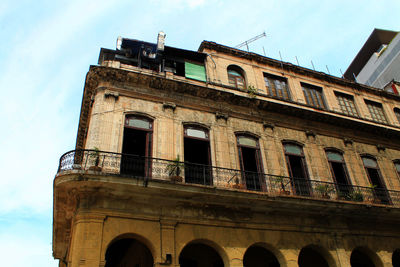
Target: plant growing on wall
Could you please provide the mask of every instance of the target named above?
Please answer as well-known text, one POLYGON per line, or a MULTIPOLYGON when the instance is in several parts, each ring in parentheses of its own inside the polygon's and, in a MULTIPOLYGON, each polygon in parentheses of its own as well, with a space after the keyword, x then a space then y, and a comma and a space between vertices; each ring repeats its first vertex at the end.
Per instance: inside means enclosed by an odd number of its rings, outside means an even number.
POLYGON ((255 98, 258 91, 256 87, 252 85, 249 85, 246 90, 249 95, 251 98, 255 98))
POLYGON ((320 184, 315 187, 316 192, 317 192, 324 198, 330 198, 330 193, 334 191, 334 189, 332 185, 326 184, 320 184))

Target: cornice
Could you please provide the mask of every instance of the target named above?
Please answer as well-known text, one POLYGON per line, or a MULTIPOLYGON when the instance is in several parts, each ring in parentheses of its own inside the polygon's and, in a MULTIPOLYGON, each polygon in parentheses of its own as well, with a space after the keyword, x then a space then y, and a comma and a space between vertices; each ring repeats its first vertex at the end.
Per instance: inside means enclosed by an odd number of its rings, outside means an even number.
MULTIPOLYGON (((92 102, 96 91, 100 84, 108 83, 114 86, 128 90, 134 90, 134 88, 141 87, 165 91, 170 95, 178 94, 182 95, 184 94, 212 100, 221 103, 250 108, 253 110, 261 110, 286 114, 303 119, 308 120, 326 123, 340 127, 357 129, 387 138, 396 138, 397 141, 400 136, 400 131, 389 125, 379 125, 361 118, 356 119, 329 111, 313 109, 298 103, 292 102, 288 103, 274 99, 270 101, 261 95, 253 98, 231 92, 215 89, 214 85, 205 84, 205 86, 191 83, 184 80, 178 80, 167 78, 162 74, 156 73, 143 73, 101 66, 91 66, 86 78, 85 87, 83 95, 76 147, 78 149, 84 148, 87 129, 89 124, 89 116, 92 102)), ((277 121, 271 121, 274 123, 280 123, 277 121)))

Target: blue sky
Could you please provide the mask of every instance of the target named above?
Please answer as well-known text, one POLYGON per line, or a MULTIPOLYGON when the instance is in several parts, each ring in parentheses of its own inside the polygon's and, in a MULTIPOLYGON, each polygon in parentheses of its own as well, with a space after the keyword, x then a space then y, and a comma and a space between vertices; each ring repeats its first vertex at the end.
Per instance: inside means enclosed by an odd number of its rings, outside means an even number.
POLYGON ((3 266, 58 266, 51 256, 52 212, 52 183, 57 170, 59 157, 64 153, 74 148, 85 76, 90 65, 97 64, 98 55, 101 47, 114 49, 117 37, 121 36, 155 42, 159 30, 166 32, 166 45, 192 50, 197 50, 202 40, 214 41, 229 46, 234 46, 265 31, 268 36, 250 44, 250 50, 263 55, 263 47, 268 57, 279 59, 279 51, 284 61, 296 63, 296 55, 301 66, 311 68, 311 59, 317 70, 327 72, 326 64, 333 75, 340 76, 340 69, 344 72, 374 28, 400 30, 398 16, 400 9, 400 0, 345 1, 303 0, 274 1, 202 0, 96 1, 92 0, 48 1, 17 1, 3 0, 0 4, 0 86, 2 94, 0 98, 0 110, 2 130, 0 134, 0 166, 2 173, 0 180, 0 254, 3 266))

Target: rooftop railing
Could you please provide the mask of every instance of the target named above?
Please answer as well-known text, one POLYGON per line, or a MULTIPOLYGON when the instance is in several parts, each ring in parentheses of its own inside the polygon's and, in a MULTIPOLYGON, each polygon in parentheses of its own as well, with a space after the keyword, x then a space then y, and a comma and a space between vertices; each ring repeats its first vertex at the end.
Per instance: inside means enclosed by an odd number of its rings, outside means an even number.
POLYGON ((385 188, 367 187, 345 184, 340 184, 328 182, 267 174, 263 173, 224 168, 178 161, 109 152, 93 150, 74 150, 61 155, 58 173, 70 170, 78 170, 98 172, 104 175, 114 175, 123 177, 141 179, 145 182, 152 180, 163 180, 175 183, 192 184, 251 192, 261 192, 271 195, 279 195, 301 197, 316 199, 334 200, 386 205, 400 206, 400 191, 389 190, 385 188))

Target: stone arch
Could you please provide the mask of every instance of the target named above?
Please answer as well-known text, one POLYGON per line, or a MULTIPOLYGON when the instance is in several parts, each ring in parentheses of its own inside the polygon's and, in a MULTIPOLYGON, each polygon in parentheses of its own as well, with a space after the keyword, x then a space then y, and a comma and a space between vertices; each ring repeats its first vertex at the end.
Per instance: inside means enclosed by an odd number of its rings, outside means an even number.
POLYGON ((366 247, 357 247, 353 249, 353 250, 350 257, 350 263, 351 267, 383 267, 383 263, 379 257, 375 252, 370 249, 366 247))
POLYGON ((395 249, 392 255, 392 263, 393 267, 400 267, 400 249, 396 249, 396 251, 395 249))
POLYGON ((286 261, 283 254, 277 249, 273 246, 267 243, 259 242, 260 243, 255 243, 248 247, 243 256, 243 266, 248 267, 256 266, 281 267, 287 267, 286 261), (267 261, 268 265, 262 265, 254 264, 246 257, 250 256, 257 257, 256 261, 265 264, 267 261), (259 253, 266 253, 267 254, 261 255, 259 253))
POLYGON ((156 257, 155 249, 152 243, 146 238, 140 235, 132 233, 126 233, 116 237, 112 240, 108 244, 103 256, 105 263, 105 267, 119 267, 121 263, 122 259, 126 261, 126 260, 141 261, 141 266, 152 267, 157 258, 156 257), (129 250, 139 250, 142 254, 136 258, 131 256, 125 257, 124 253, 129 253, 129 250), (127 250, 121 251, 121 247, 125 248, 127 250), (114 254, 118 251, 118 255, 114 254))
POLYGON ((336 263, 333 257, 329 251, 322 247, 317 245, 309 245, 304 247, 303 247, 300 252, 298 257, 298 261, 299 267, 311 267, 315 266, 324 267, 336 267, 336 263))
MULTIPOLYGON (((216 263, 215 267, 229 267, 229 258, 224 249, 216 243, 213 241, 206 239, 197 239, 189 242, 182 246, 179 252, 177 260, 182 267, 187 266, 189 266, 182 263, 181 264, 181 259, 186 258, 184 257, 190 256, 190 250, 197 249, 196 254, 197 258, 193 258, 188 260, 194 260, 194 261, 198 260, 201 256, 199 252, 199 249, 206 253, 210 253, 210 254, 214 253, 211 251, 214 251, 216 255, 217 254, 221 261, 222 265, 218 263, 216 263)), ((217 256, 213 255, 211 256, 215 257, 217 256)))

